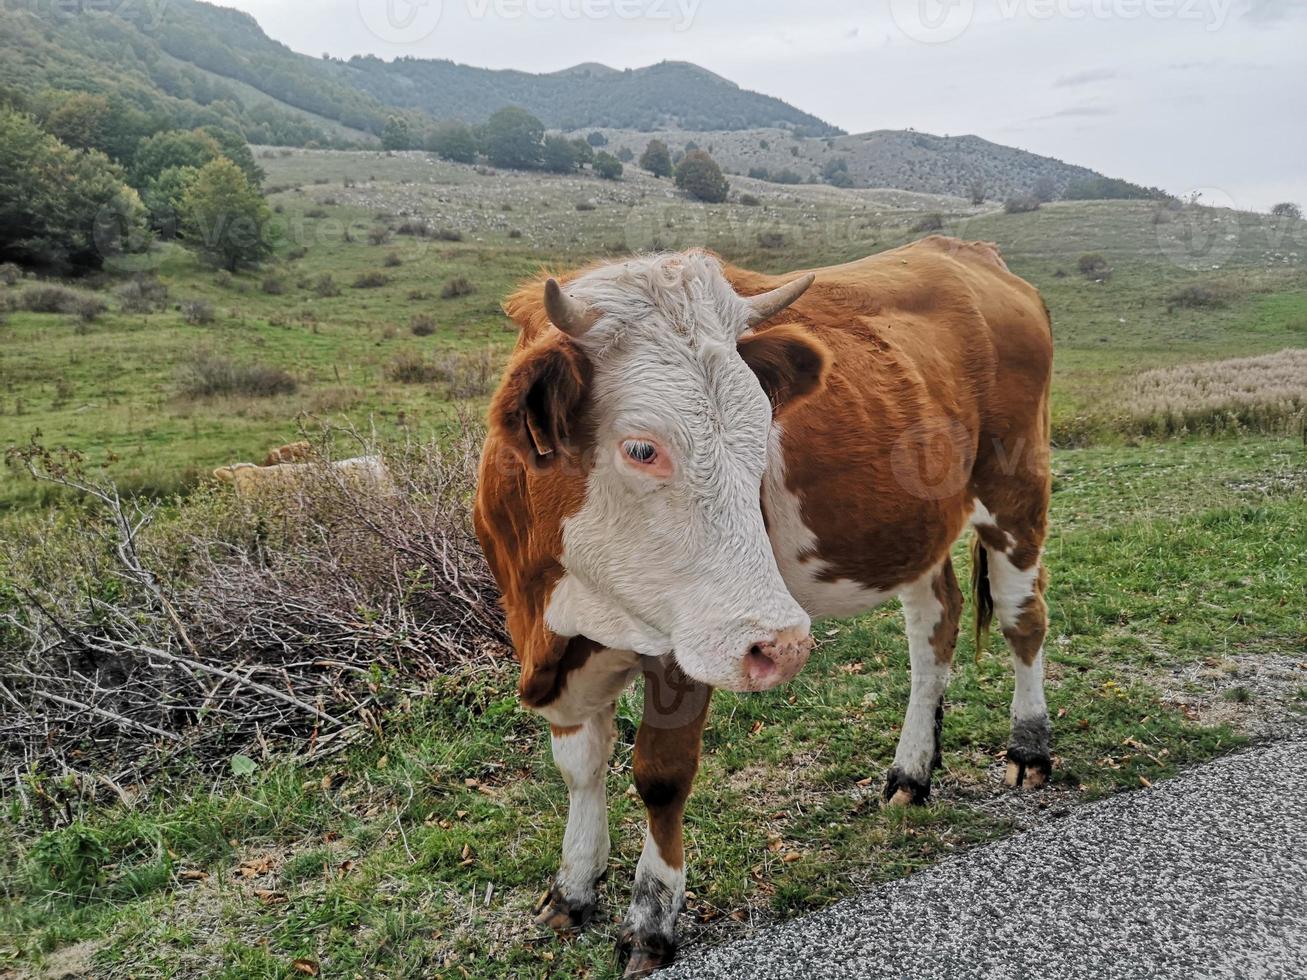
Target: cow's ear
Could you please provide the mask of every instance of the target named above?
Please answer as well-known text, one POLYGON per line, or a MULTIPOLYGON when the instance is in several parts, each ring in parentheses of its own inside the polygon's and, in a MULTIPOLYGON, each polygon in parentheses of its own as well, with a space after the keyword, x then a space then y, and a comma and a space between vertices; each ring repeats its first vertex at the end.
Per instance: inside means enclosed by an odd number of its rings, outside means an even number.
POLYGON ((762 331, 741 337, 736 345, 740 355, 757 376, 775 411, 801 400, 822 387, 831 357, 829 349, 800 326, 792 324, 781 324, 762 331))
POLYGON ((534 469, 548 469, 563 456, 572 456, 579 448, 584 412, 588 398, 592 369, 588 358, 572 341, 554 332, 554 336, 532 346, 516 356, 492 402, 490 414, 491 425, 521 459, 534 469))

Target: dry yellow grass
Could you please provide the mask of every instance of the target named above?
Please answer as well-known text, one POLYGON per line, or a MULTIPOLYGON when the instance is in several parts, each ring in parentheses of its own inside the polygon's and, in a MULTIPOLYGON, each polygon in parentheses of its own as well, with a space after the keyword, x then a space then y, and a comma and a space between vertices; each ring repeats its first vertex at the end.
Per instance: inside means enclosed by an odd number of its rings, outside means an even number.
POLYGON ((1307 414, 1307 349, 1286 349, 1273 354, 1184 365, 1145 371, 1131 380, 1125 405, 1129 430, 1143 434, 1169 434, 1188 431, 1219 432, 1246 430, 1281 433, 1301 426, 1307 414))

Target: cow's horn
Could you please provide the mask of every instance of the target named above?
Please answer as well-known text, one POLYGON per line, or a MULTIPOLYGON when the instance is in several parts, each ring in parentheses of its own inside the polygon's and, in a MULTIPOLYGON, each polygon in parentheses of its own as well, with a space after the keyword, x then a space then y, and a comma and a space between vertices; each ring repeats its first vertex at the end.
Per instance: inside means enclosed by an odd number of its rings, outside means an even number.
POLYGON ((747 322, 749 327, 755 326, 772 317, 796 301, 811 285, 815 279, 815 274, 808 273, 788 283, 770 291, 743 299, 750 308, 747 322))
POLYGON ((545 284, 544 295, 545 307, 550 319, 558 329, 575 338, 583 335, 595 324, 600 315, 566 294, 554 278, 549 278, 545 284))

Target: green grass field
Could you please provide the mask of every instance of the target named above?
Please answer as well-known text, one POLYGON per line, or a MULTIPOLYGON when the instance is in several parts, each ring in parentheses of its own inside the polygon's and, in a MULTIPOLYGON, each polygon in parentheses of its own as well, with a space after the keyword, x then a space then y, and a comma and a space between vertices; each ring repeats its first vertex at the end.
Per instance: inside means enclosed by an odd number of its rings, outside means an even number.
MULTIPOLYGON (((1138 440, 1113 425, 1128 406, 1131 376, 1149 367, 1307 347, 1307 274, 1266 218, 1225 214, 1234 231, 1196 259, 1171 239, 1177 222, 1154 224, 1154 206, 1137 202, 1068 202, 1018 216, 920 195, 738 183, 763 198, 759 207, 693 205, 639 174, 621 182, 477 172, 408 155, 299 152, 262 158, 284 216, 305 216, 304 255, 227 282, 174 246, 151 258, 174 303, 199 298, 215 307, 215 323, 189 326, 176 308, 148 315, 111 312, 87 325, 56 314, 11 313, 0 331, 0 445, 42 437, 80 449, 126 486, 172 493, 217 464, 258 457, 312 419, 346 417, 382 436, 440 431, 460 407, 438 380, 411 385, 387 379, 387 365, 404 352, 507 351, 513 337, 497 304, 515 281, 539 268, 650 245, 709 244, 731 260, 775 270, 841 260, 911 240, 924 213, 942 212, 944 231, 999 242, 1012 267, 1044 291, 1057 339, 1055 480, 1050 543, 1049 697, 1057 755, 1053 786, 1037 794, 1008 794, 999 787, 1012 684, 1002 643, 980 656, 962 639, 944 721, 944 764, 931 805, 906 812, 880 809, 878 793, 908 697, 908 656, 896 603, 856 620, 820 625, 821 646, 797 681, 768 695, 715 695, 704 762, 687 814, 689 908, 681 921, 684 942, 717 942, 770 920, 792 916, 1102 794, 1140 789, 1184 766, 1236 748, 1290 712, 1306 710, 1307 456, 1298 430, 1138 440), (210 400, 182 396, 178 372, 199 350, 288 369, 300 382, 295 394, 210 400), (462 235, 458 242, 396 236, 381 246, 366 242, 373 225, 420 219, 462 235), (1083 253, 1102 252, 1112 273, 1099 283, 1077 271, 1083 253), (1204 286, 1215 298, 1195 309, 1168 299, 1187 286, 1204 286), (351 289, 357 275, 377 268, 391 277, 380 289, 351 289), (442 300, 443 285, 463 275, 474 293, 442 300), (333 275, 341 295, 322 298, 311 288, 323 274, 333 275), (409 326, 418 313, 435 318, 435 333, 415 337, 409 326), (269 274, 284 281, 281 295, 262 291, 269 274)), ((8 780, 0 836, 0 973, 137 977, 613 976, 612 946, 643 835, 643 808, 628 790, 639 692, 624 697, 609 784, 615 848, 597 925, 569 943, 532 926, 530 908, 556 867, 567 805, 542 721, 517 708, 513 664, 494 661, 436 679, 385 717, 379 735, 321 762, 251 750, 254 766, 216 776, 194 767, 94 804, 73 783, 39 782, 59 804, 53 817, 25 780, 8 780)), ((45 497, 11 471, 0 494, 2 533, 24 534, 45 497)), ((125 273, 119 270, 94 287, 110 294, 125 273)))

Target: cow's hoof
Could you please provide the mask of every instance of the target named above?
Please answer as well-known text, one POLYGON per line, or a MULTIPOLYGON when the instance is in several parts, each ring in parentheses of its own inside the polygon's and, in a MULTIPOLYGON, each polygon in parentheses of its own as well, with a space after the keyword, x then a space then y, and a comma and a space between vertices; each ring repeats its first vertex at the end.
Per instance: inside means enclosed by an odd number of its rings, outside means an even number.
POLYGON ((1007 753, 1007 764, 1003 784, 1011 788, 1037 789, 1045 785, 1050 779, 1052 770, 1052 761, 1048 755, 1028 752, 1010 747, 1007 753))
POLYGON ((668 937, 657 935, 639 935, 629 928, 622 931, 617 944, 618 963, 625 963, 623 978, 643 977, 671 964, 675 957, 676 950, 674 941, 668 937))
POLYGON ((578 902, 567 899, 552 886, 541 898, 536 905, 535 923, 549 928, 558 933, 570 933, 584 928, 593 916, 597 906, 596 901, 578 902))
POLYGON ((928 800, 930 793, 930 782, 918 780, 908 776, 895 766, 888 771, 883 795, 887 805, 892 806, 924 805, 928 800))

